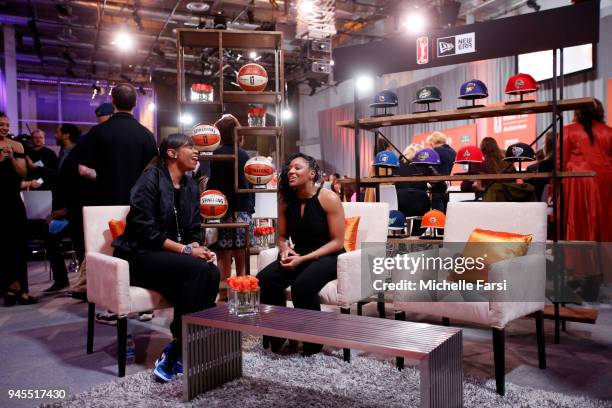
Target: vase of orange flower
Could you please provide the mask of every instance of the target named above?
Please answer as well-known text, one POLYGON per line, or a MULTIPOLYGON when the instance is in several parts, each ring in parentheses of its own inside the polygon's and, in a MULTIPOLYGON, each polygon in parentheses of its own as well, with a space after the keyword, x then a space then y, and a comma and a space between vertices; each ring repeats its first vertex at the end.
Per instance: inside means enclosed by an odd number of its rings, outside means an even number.
POLYGON ((228 286, 228 291, 229 309, 230 313, 239 316, 246 316, 258 314, 260 289, 258 285, 258 278, 248 275, 246 276, 232 276, 227 280, 228 286))

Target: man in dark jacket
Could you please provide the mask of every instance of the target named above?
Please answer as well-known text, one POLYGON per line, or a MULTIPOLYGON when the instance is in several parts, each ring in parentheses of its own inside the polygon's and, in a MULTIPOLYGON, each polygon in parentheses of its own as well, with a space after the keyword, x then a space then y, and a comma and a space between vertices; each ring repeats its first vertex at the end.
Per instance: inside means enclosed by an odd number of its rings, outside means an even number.
POLYGON ((132 116, 132 112, 136 104, 137 98, 137 92, 131 84, 121 84, 113 88, 111 95, 115 112, 108 121, 92 128, 83 141, 79 159, 82 166, 79 170, 82 175, 91 179, 95 179, 99 196, 98 205, 129 205, 130 191, 145 167, 157 154, 157 147, 152 133, 132 116))
MULTIPOLYGON (((438 154, 440 158, 440 164, 438 167, 438 171, 440 175, 450 175, 456 158, 456 151, 447 144, 447 136, 441 132, 437 131, 429 135, 426 141, 438 154)), ((432 208, 441 210, 441 211, 445 212, 448 201, 448 194, 445 192, 439 192, 434 190, 432 193, 432 208)))

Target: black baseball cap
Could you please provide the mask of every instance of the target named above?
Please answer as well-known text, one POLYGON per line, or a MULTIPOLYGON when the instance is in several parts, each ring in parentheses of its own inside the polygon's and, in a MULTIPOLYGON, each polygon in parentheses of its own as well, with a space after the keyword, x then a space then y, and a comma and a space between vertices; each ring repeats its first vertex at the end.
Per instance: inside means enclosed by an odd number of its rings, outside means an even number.
POLYGON ((108 103, 103 103, 98 106, 95 111, 95 113, 97 117, 111 115, 114 113, 114 108, 112 104, 107 102, 108 103))
POLYGON ((416 94, 416 98, 412 103, 418 103, 425 104, 423 103, 441 102, 441 91, 437 87, 430 85, 422 87, 418 90, 416 94))

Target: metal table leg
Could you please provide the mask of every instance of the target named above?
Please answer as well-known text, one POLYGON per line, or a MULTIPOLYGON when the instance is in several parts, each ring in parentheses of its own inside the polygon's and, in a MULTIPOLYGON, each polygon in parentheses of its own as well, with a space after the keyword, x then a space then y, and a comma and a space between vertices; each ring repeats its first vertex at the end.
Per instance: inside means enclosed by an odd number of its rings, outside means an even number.
POLYGON ((198 395, 242 376, 242 363, 241 332, 197 325, 183 323, 183 355, 184 375, 183 379, 184 393, 183 401, 189 401, 198 395))
POLYGON ((421 407, 433 408, 444 407, 463 407, 463 358, 462 333, 458 332, 430 353, 425 359, 420 361, 420 389, 421 407))

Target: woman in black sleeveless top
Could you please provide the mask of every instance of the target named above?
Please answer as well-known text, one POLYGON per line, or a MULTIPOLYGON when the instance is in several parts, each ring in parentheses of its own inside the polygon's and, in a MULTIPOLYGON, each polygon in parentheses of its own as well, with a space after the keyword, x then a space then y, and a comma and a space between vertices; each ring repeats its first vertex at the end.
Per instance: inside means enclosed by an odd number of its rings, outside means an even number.
MULTIPOLYGON (((279 259, 266 267, 258 274, 261 290, 261 302, 267 304, 285 306, 285 289, 291 285, 292 301, 296 308, 320 310, 319 291, 329 282, 337 278, 337 256, 343 252, 344 230, 344 211, 338 195, 329 190, 318 188, 315 184, 319 178, 318 165, 312 157, 300 153, 291 157, 280 175, 280 189, 281 197, 279 205, 278 236, 279 259), (292 249, 289 243, 289 238, 294 245, 292 249)), ((320 351, 323 346, 304 342, 303 354, 311 355, 320 351)), ((270 338, 270 343, 273 351, 279 351, 286 339, 270 338)))

